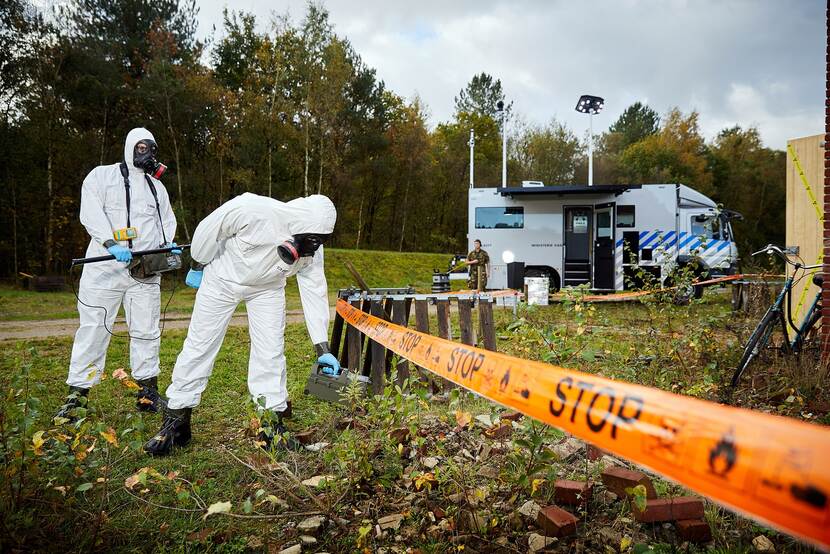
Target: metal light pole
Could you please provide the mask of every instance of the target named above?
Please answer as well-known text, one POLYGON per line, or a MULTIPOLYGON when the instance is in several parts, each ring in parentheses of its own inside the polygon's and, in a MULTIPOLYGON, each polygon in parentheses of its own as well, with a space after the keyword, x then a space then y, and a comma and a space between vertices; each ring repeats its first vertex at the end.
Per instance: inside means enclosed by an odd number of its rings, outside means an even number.
POLYGON ((502 187, 507 188, 507 147, 506 124, 506 111, 504 108, 504 101, 499 100, 497 104, 497 109, 501 114, 503 146, 502 149, 502 187))
POLYGON ((475 140, 474 129, 470 129, 470 137, 469 141, 470 153, 470 188, 474 188, 474 154, 475 140))
POLYGON ((589 114, 588 158, 589 156, 588 179, 588 187, 593 186, 593 165, 592 161, 593 147, 593 116, 601 111, 604 106, 604 99, 598 96, 586 95, 582 95, 579 100, 575 108, 577 112, 589 114))

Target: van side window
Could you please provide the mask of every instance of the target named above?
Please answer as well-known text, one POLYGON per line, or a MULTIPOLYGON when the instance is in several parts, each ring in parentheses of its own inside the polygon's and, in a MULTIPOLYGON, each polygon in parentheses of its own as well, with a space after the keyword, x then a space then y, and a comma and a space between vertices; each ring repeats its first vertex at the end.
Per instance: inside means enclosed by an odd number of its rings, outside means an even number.
POLYGON ((519 229, 524 228, 524 207, 485 207, 475 209, 475 229, 519 229))
POLYGON ((617 222, 616 224, 617 228, 635 228, 635 206, 631 205, 617 205, 616 209, 617 211, 617 222))
POLYGON ((715 216, 696 215, 691 217, 691 223, 690 227, 692 235, 698 237, 702 236, 707 239, 721 239, 720 224, 719 219, 715 216))

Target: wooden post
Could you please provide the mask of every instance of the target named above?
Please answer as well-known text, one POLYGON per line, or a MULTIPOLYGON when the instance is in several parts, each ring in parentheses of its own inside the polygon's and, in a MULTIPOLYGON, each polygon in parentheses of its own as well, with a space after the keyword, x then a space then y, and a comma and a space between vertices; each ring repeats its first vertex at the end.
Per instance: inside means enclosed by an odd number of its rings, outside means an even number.
MULTIPOLYGON (((450 303, 448 298, 439 298, 436 302, 438 325, 438 333, 439 337, 451 340, 450 311, 450 303)), ((455 386, 452 382, 436 375, 433 379, 433 392, 436 393, 442 389, 447 390, 455 386)))
POLYGON ((429 321, 428 304, 426 300, 419 300, 421 299, 415 301, 415 308, 416 330, 423 333, 429 334, 429 321))
MULTIPOLYGON (((373 349, 371 347, 372 341, 365 335, 361 335, 361 341, 364 345, 365 357, 364 355, 363 366, 361 374, 365 376, 371 376, 371 365, 373 349)), ((361 310, 366 313, 373 313, 371 307, 375 303, 368 299, 363 299, 361 310)))
POLYGON ((481 335, 484 348, 491 351, 496 351, 496 338, 492 304, 492 299, 479 300, 479 321, 481 329, 481 335))
POLYGON ((450 325, 450 310, 449 299, 437 299, 436 303, 438 320, 438 333, 439 337, 452 340, 450 325))
MULTIPOLYGON (((392 321, 392 302, 393 302, 391 297, 386 297, 383 305, 383 309, 381 313, 378 317, 380 317, 386 321, 392 321)), ((387 375, 391 375, 391 361, 394 354, 392 350, 386 350, 385 361, 385 370, 387 375)))
MULTIPOLYGON (((429 321, 429 305, 427 300, 421 299, 415 301, 415 326, 417 331, 427 334, 430 334, 429 321)), ((434 376, 431 372, 419 366, 419 372, 420 378, 423 382, 428 384, 433 393, 438 393, 441 389, 441 385, 438 377, 434 376)))
MULTIPOLYGON (((386 362, 385 349, 381 344, 375 341, 370 341, 371 345, 371 382, 373 394, 382 394, 385 384, 385 374, 387 365, 386 362)), ((381 300, 373 300, 371 303, 371 314, 386 320, 381 300)))
MULTIPOLYGON (((403 299, 398 300, 394 300, 392 306, 392 322, 403 327, 408 327, 408 316, 407 301, 403 299)), ((410 376, 409 365, 408 361, 401 356, 397 365, 397 384, 402 386, 409 377, 410 376)))
POLYGON ((341 340, 343 333, 343 326, 344 322, 339 313, 335 313, 335 317, 332 328, 332 332, 330 344, 330 351, 340 362, 341 366, 345 364, 347 360, 347 343, 344 341, 342 354, 340 351, 341 340))
POLYGON ((461 342, 471 346, 475 345, 475 331, 472 322, 472 300, 468 299, 458 299, 459 320, 460 334, 461 342))
MULTIPOLYGON (((360 373, 360 366, 363 337, 362 333, 356 328, 352 326, 347 326, 347 340, 346 344, 347 356, 347 368, 357 373, 360 373)), ((360 308, 360 300, 355 300, 350 303, 355 308, 360 308)))

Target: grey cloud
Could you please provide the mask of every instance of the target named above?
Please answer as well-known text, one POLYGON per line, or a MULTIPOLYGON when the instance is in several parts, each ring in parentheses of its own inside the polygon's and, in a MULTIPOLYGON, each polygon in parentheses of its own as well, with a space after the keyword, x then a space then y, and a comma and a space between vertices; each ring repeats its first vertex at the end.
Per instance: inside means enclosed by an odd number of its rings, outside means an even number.
MULTIPOLYGON (((757 125, 767 145, 782 148, 788 138, 823 132, 825 29, 825 4, 816 0, 659 1, 655 0, 519 2, 426 0, 417 3, 370 0, 354 3, 341 0, 326 3, 337 32, 349 38, 366 63, 373 66, 391 89, 408 98, 417 92, 430 108, 433 124, 452 117, 453 98, 475 73, 485 71, 501 79, 507 93, 528 121, 542 123, 556 116, 582 135, 588 123, 572 109, 582 92, 606 97, 606 111, 595 118, 595 131, 603 131, 632 101, 643 100, 662 113, 676 105, 683 111, 700 110, 703 132, 711 139, 722 127, 757 125)), ((302 17, 306 3, 295 0, 280 3, 234 2, 232 7, 253 12, 265 29, 274 11, 302 17)), ((200 5, 200 32, 206 33, 214 23, 221 34, 221 2, 203 1, 200 5)))

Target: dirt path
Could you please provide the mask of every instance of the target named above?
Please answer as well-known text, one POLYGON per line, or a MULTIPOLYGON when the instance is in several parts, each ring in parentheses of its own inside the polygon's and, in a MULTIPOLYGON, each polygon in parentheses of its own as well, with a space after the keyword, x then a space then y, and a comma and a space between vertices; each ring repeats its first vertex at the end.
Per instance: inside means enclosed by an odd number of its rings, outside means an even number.
MULTIPOLYGON (((35 339, 52 337, 73 336, 78 328, 78 318, 71 319, 36 320, 28 321, 10 321, 0 322, 0 341, 35 339)), ((187 328, 190 321, 190 314, 170 314, 163 322, 165 330, 187 328)), ((304 322, 303 310, 288 310, 286 313, 287 323, 300 323, 304 322)), ((235 326, 248 326, 247 313, 233 315, 230 325, 235 326)), ((127 328, 123 318, 117 318, 114 333, 126 333, 127 328)), ((334 318, 334 308, 330 316, 334 318)))

